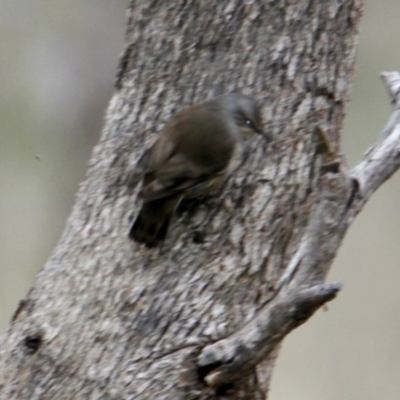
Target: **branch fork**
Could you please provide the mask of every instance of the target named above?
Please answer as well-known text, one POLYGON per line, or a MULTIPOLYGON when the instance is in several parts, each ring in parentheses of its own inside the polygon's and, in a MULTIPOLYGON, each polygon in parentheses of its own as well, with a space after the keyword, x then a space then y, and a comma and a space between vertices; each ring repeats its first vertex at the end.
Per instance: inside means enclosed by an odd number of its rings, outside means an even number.
POLYGON ((210 386, 217 389, 234 381, 250 373, 256 365, 268 356, 289 332, 306 321, 320 306, 333 299, 341 288, 339 283, 317 285, 288 294, 279 299, 272 305, 263 309, 255 319, 238 332, 227 338, 205 347, 198 358, 199 371, 205 382, 210 386))
POLYGON ((381 76, 394 106, 393 111, 376 143, 367 151, 358 165, 348 172, 341 164, 337 171, 321 172, 318 196, 315 207, 297 251, 283 273, 277 287, 278 294, 272 302, 263 308, 255 318, 240 330, 230 336, 203 348, 198 358, 198 367, 200 376, 211 388, 218 389, 232 383, 251 373, 258 364, 267 358, 286 335, 313 315, 316 310, 335 297, 341 288, 339 283, 325 284, 321 283, 351 222, 378 187, 400 168, 400 72, 383 72, 381 76))

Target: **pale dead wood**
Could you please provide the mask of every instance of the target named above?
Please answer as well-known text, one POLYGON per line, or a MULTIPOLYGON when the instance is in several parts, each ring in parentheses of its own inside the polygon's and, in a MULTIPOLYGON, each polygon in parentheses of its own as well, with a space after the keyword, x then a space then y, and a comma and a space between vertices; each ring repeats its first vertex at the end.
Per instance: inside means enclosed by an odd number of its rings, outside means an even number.
POLYGON ((400 160, 400 74, 397 72, 382 72, 381 77, 386 87, 394 107, 393 111, 378 140, 366 153, 361 161, 350 173, 351 177, 358 181, 363 202, 368 200, 376 189, 386 181, 399 168, 400 160))
POLYGON ((264 310, 260 311, 256 317, 246 326, 231 336, 206 347, 199 356, 198 364, 200 368, 200 374, 210 387, 218 388, 231 383, 236 380, 242 380, 244 376, 250 374, 254 368, 270 354, 287 334, 304 322, 321 306, 335 297, 340 288, 339 283, 329 285, 318 285, 305 289, 299 290, 294 293, 290 293, 280 299, 264 310))

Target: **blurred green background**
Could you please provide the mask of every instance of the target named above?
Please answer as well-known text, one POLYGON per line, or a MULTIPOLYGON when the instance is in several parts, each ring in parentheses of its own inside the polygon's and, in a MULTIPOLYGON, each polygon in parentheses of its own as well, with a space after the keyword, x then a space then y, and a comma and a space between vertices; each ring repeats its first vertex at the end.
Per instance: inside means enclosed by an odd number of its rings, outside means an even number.
MULTIPOLYGON (((71 208, 78 185, 83 178, 90 151, 98 139, 104 111, 110 98, 119 55, 123 51, 127 0, 52 0, 0 0, 0 313, 0 333, 5 330, 18 301, 23 298, 57 242, 71 208)), ((275 370, 270 399, 275 400, 353 400, 400 399, 400 217, 398 202, 400 198, 400 172, 376 193, 351 228, 330 273, 329 280, 344 282, 344 289, 336 300, 330 303, 328 312, 321 311, 306 324, 291 334, 285 342, 275 370)), ((343 136, 343 150, 352 166, 375 140, 390 112, 390 104, 384 88, 379 79, 379 73, 384 70, 400 70, 400 0, 367 0, 360 41, 357 73, 343 136)))

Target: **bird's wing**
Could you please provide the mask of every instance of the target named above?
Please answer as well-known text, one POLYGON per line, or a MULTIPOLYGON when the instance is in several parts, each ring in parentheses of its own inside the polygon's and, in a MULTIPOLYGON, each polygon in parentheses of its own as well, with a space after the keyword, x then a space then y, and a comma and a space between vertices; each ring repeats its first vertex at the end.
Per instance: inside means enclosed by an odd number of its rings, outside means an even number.
POLYGON ((188 160, 181 154, 177 154, 172 157, 163 165, 161 169, 154 174, 153 178, 146 185, 146 182, 140 194, 144 200, 149 201, 167 197, 182 191, 190 189, 199 188, 203 185, 207 186, 210 182, 212 180, 224 172, 205 173, 204 168, 197 166, 188 160))
POLYGON ((143 178, 145 174, 150 174, 160 169, 166 161, 170 158, 173 153, 174 149, 174 145, 165 135, 159 134, 150 142, 143 154, 138 161, 135 167, 129 176, 128 182, 129 186, 133 187, 137 185, 142 178, 143 178))

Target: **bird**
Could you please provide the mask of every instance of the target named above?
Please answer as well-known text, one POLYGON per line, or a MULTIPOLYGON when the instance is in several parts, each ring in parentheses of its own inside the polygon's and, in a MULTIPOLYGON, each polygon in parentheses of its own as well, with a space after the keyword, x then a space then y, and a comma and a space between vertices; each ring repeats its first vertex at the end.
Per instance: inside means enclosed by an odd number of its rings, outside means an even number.
POLYGON ((141 180, 142 186, 138 196, 144 203, 129 232, 129 238, 152 248, 165 240, 172 215, 182 200, 195 198, 214 191, 221 187, 225 180, 240 163, 246 139, 257 134, 269 138, 263 131, 260 108, 254 98, 240 93, 229 93, 207 101, 201 104, 195 104, 175 114, 150 144, 141 156, 129 177, 129 185, 134 188, 141 180))

